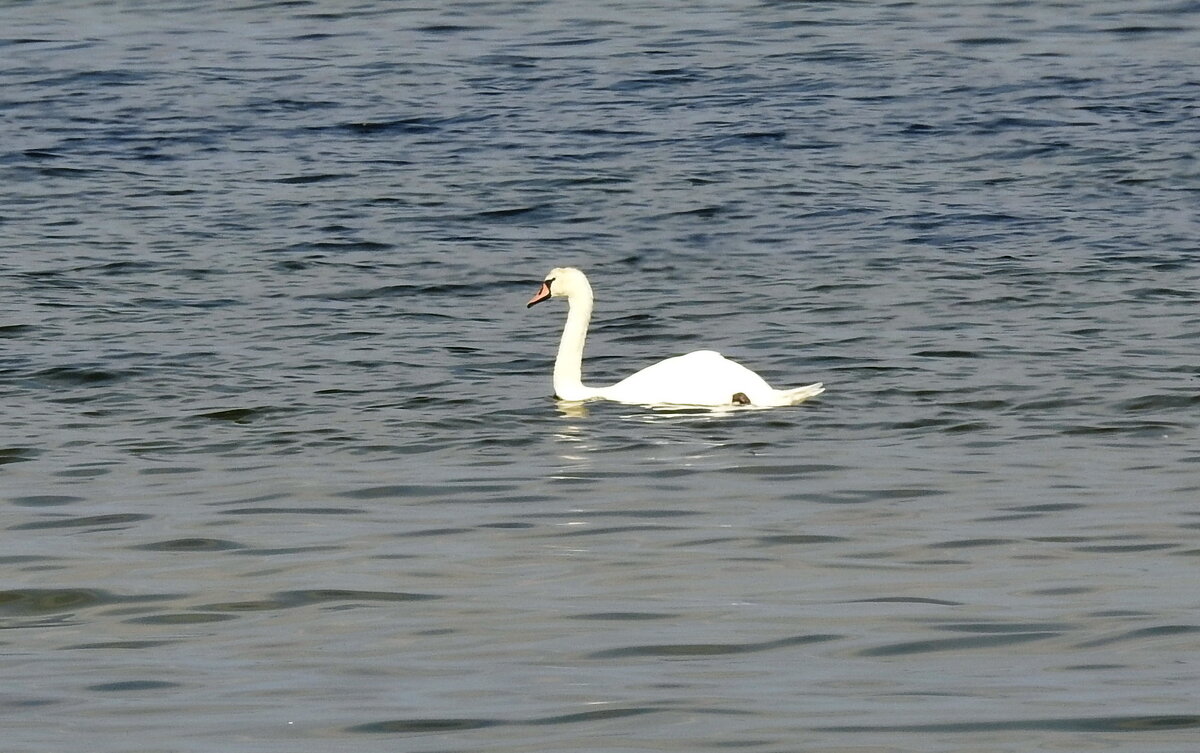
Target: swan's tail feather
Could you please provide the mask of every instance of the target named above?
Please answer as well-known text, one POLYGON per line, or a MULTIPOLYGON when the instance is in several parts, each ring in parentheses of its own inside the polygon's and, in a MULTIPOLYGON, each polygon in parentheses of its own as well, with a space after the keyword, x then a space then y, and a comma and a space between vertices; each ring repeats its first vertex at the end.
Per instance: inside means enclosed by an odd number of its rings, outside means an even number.
POLYGON ((780 396, 783 398, 784 404, 796 404, 820 394, 825 391, 822 383, 815 383, 806 386, 790 389, 780 390, 780 396))

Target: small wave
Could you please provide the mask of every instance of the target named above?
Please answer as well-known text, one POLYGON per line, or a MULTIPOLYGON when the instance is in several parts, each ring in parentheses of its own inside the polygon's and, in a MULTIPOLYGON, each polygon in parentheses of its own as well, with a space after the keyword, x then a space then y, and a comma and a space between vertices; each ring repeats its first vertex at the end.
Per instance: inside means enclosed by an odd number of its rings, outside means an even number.
POLYGON ((28 334, 37 330, 36 326, 23 324, 13 324, 0 326, 0 338, 16 338, 28 334))
POLYGON ((1040 631, 1026 633, 991 635, 979 637, 938 639, 902 642, 869 648, 856 652, 856 656, 871 657, 887 657, 940 652, 985 650, 1046 639, 1057 636, 1060 632, 1040 631))
POLYGON ((442 595, 421 593, 347 590, 343 589, 314 589, 278 592, 264 599, 208 604, 197 609, 214 612, 236 612, 269 611, 339 602, 408 602, 441 599, 442 595))
POLYGON ((38 371, 32 374, 31 378, 36 382, 52 386, 70 386, 74 387, 95 386, 109 384, 131 376, 137 372, 116 370, 90 366, 59 366, 38 371))
POLYGON ((1144 641, 1177 636, 1193 636, 1200 632, 1200 625, 1163 625, 1129 631, 1110 637, 1088 641, 1077 644, 1078 648, 1091 648, 1129 641, 1144 641))
POLYGON ((617 707, 521 720, 511 720, 463 717, 402 719, 367 723, 346 728, 346 732, 376 734, 422 734, 482 729, 491 727, 528 725, 532 726, 572 724, 611 720, 643 715, 668 710, 654 707, 617 707))
POLYGON ((325 241, 298 243, 286 246, 271 248, 266 251, 270 253, 285 253, 289 254, 308 253, 319 253, 323 254, 327 252, 340 253, 359 251, 381 251, 393 248, 393 244, 361 240, 347 240, 345 241, 325 241))
POLYGON ((954 40, 957 44, 969 47, 990 46, 999 46, 1025 43, 1025 40, 1012 37, 996 36, 981 36, 979 37, 971 37, 954 40))
POLYGON ((97 515, 63 518, 57 518, 46 521, 38 521, 10 526, 8 530, 31 530, 65 528, 90 528, 96 530, 115 530, 151 518, 151 515, 145 514, 122 513, 118 514, 97 515))
POLYGON ((275 409, 267 407, 260 407, 256 408, 235 408, 223 409, 196 414, 196 417, 216 421, 244 424, 266 415, 275 409))
POLYGON ((838 635, 814 634, 796 636, 777 640, 754 643, 728 644, 714 643, 642 645, 600 650, 586 655, 592 659, 604 659, 638 657, 700 657, 761 652, 801 645, 807 645, 835 640, 843 637, 838 635))
POLYGON ((300 185, 355 178, 350 174, 328 173, 315 173, 317 174, 300 175, 281 178, 264 179, 266 182, 295 185, 300 185))
POLYGON ((73 504, 86 501, 85 498, 72 495, 61 495, 40 494, 36 495, 25 495, 9 498, 9 502, 15 505, 35 507, 50 506, 55 506, 69 504, 73 504))
POLYGON ((244 548, 244 545, 232 541, 206 538, 183 538, 149 543, 133 547, 133 549, 148 551, 183 552, 206 552, 225 551, 244 548))
POLYGON ((1148 732, 1195 728, 1200 727, 1200 715, 1163 715, 1159 716, 1127 716, 1021 719, 986 721, 973 721, 904 725, 857 725, 818 727, 815 731, 853 733, 871 732, 880 733, 903 733, 908 732, 922 734, 945 733, 969 733, 1015 731, 1082 732, 1148 732))
POLYGON ((42 452, 34 448, 20 447, 10 447, 8 448, 0 448, 0 465, 34 460, 42 452))
POLYGON ((98 692, 138 692, 163 690, 183 686, 179 683, 166 681, 146 680, 129 680, 106 683, 102 683, 86 686, 87 690, 98 692))
POLYGON ((11 616, 38 616, 74 612, 85 609, 117 603, 135 603, 155 601, 172 598, 165 595, 151 595, 133 596, 116 594, 106 590, 81 588, 27 589, 0 590, 0 615, 11 616))

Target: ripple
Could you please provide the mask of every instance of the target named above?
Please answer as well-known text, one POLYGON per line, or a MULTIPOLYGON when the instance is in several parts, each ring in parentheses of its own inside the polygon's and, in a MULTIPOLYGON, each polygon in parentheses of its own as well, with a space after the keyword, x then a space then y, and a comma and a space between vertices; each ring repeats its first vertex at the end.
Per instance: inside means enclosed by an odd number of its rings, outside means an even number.
POLYGON ((572 615, 571 619, 595 620, 634 621, 667 619, 678 616, 673 614, 661 613, 631 612, 603 612, 601 613, 592 613, 572 615))
POLYGON ((1194 635, 1200 632, 1200 626, 1192 625, 1165 625, 1133 630, 1116 636, 1084 642, 1077 645, 1081 648, 1091 648, 1129 641, 1136 641, 1143 642, 1157 638, 1194 635))
POLYGON ((1160 716, 1126 716, 1049 718, 990 721, 972 721, 928 724, 872 726, 868 725, 818 727, 817 731, 838 732, 908 732, 925 734, 938 733, 969 733, 1009 731, 1092 732, 1149 732, 1200 727, 1200 716, 1188 715, 1164 715, 1160 716))
POLYGON ((315 507, 304 507, 251 507, 222 510, 220 514, 227 515, 356 515, 364 513, 364 510, 357 508, 315 507))
POLYGON ((242 544, 232 541, 204 538, 182 538, 150 543, 137 546, 131 548, 136 550, 151 551, 180 552, 202 552, 225 551, 245 548, 242 544))
POLYGON ((173 640, 131 640, 127 641, 112 641, 78 644, 63 646, 64 650, 93 650, 106 652, 113 650, 119 651, 152 649, 177 643, 173 640))
POLYGON ((86 686, 87 690, 99 692, 133 692, 163 690, 182 686, 178 683, 154 680, 128 680, 118 682, 102 683, 86 686))
POLYGON ((268 179, 267 182, 273 182, 291 185, 298 185, 340 180, 354 177, 354 175, 326 173, 317 173, 313 174, 268 179))
POLYGON ((31 379, 46 386, 63 387, 90 387, 110 384, 135 375, 137 372, 117 370, 90 366, 60 366, 37 371, 30 375, 31 379))
POLYGON ((1010 539, 966 539, 964 540, 948 541, 929 544, 929 548, 938 549, 952 549, 999 546, 1008 546, 1019 542, 1018 540, 1010 539))
POLYGON ((766 546, 789 545, 805 545, 844 542, 846 539, 842 537, 806 534, 789 534, 785 535, 778 535, 762 536, 757 538, 758 543, 766 546))
POLYGON ((1057 636, 1059 632, 1032 632, 1028 633, 993 635, 979 637, 923 640, 903 642, 860 650, 855 655, 867 657, 884 657, 941 652, 968 651, 997 648, 1044 639, 1057 636))
POLYGON ((1127 412, 1156 411, 1161 410, 1194 409, 1200 402, 1200 394, 1155 394, 1133 398, 1119 402, 1115 407, 1119 410, 1127 412))
POLYGON ((75 612, 79 610, 116 603, 137 603, 158 601, 172 597, 157 595, 119 595, 108 591, 96 589, 68 588, 48 589, 14 589, 0 591, 0 614, 11 616, 34 616, 75 612))
POLYGON ((1194 0, 1146 9, 1108 0, 1063 4, 714 2, 690 13, 660 2, 607 4, 573 16, 554 4, 249 2, 225 17, 211 0, 183 4, 7 3, 0 69, 6 265, 0 271, 0 392, 6 416, 0 456, 0 562, 9 578, 0 594, 7 710, 65 710, 10 723, 7 736, 47 750, 88 749, 96 730, 195 743, 233 725, 246 750, 317 736, 403 748, 553 750, 584 746, 663 750, 907 747, 886 730, 874 742, 810 729, 819 725, 899 725, 920 749, 940 723, 962 724, 958 749, 1064 730, 1060 747, 1153 749, 1195 735, 1194 622, 1186 600, 1197 562, 1200 255, 1196 254, 1195 88, 1194 0), (763 368, 770 382, 826 381, 830 397, 794 411, 712 413, 559 406, 546 393, 565 306, 548 317, 527 313, 528 283, 562 262, 586 266, 598 295, 585 372, 602 383, 674 353, 710 346, 763 368), (949 45, 912 45, 915 30, 949 45))
POLYGON ((1096 544, 1074 547, 1074 551, 1102 553, 1137 553, 1153 551, 1159 551, 1178 548, 1183 545, 1178 543, 1141 543, 1139 544, 1096 544))
POLYGON ((8 448, 0 448, 0 465, 34 460, 41 452, 35 448, 21 447, 10 447, 8 448))
POLYGON ((69 528, 88 528, 96 530, 117 530, 126 527, 130 524, 150 519, 154 516, 146 514, 121 513, 63 518, 19 524, 8 527, 8 530, 27 530, 69 528))
POLYGON ((362 591, 334 589, 279 591, 267 599, 209 604, 198 608, 215 612, 236 612, 269 611, 338 602, 405 602, 424 601, 444 598, 436 594, 401 592, 362 591))
POLYGON ((376 734, 422 734, 480 729, 497 726, 505 723, 499 720, 474 718, 419 718, 375 722, 357 725, 346 728, 346 732, 376 734))
POLYGON ((9 498, 9 502, 15 505, 33 507, 55 506, 73 504, 86 501, 85 498, 71 495, 56 495, 41 494, 37 495, 27 495, 9 498))
POLYGON ((800 645, 806 645, 836 640, 843 636, 818 634, 797 636, 776 640, 756 643, 730 644, 711 643, 644 645, 609 649, 593 652, 586 656, 591 659, 604 659, 638 657, 646 656, 670 658, 691 657, 703 657, 760 652, 800 645))
POLYGON ((904 603, 927 604, 939 606, 961 606, 962 602, 934 599, 922 597, 878 597, 880 598, 865 599, 859 600, 855 603, 904 603))
POLYGON ((196 414, 196 417, 216 421, 245 424, 267 415, 277 409, 267 407, 257 407, 253 408, 235 408, 223 409, 196 414))
POLYGON ((172 613, 142 616, 125 620, 126 624, 160 625, 181 625, 204 624, 227 621, 236 619, 236 615, 217 613, 189 612, 182 613, 172 613))
POLYGON ((0 338, 17 338, 34 332, 38 329, 31 325, 19 324, 11 324, 7 325, 0 325, 0 338))
POLYGON ((995 36, 981 36, 979 37, 970 37, 953 40, 955 43, 970 47, 977 46, 1010 45, 1024 43, 1026 40, 1011 37, 995 36))
POLYGON ((437 118, 416 117, 382 121, 367 121, 346 123, 337 127, 358 135, 414 135, 434 133, 441 129, 441 124, 437 118))
POLYGON ((510 720, 475 718, 427 718, 392 720, 368 723, 346 728, 346 732, 376 734, 417 734, 480 729, 498 726, 521 726, 567 725, 626 718, 659 712, 663 709, 644 707, 628 707, 603 709, 522 720, 510 720))

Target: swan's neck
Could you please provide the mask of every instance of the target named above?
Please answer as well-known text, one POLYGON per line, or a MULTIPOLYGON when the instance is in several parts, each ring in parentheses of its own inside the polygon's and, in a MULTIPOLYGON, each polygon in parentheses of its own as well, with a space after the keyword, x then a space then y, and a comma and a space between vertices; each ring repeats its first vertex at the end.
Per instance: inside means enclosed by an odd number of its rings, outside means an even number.
POLYGON ((567 319, 558 350, 553 373, 553 385, 556 396, 564 400, 584 400, 598 396, 599 390, 583 386, 581 376, 582 358, 587 331, 593 307, 593 298, 589 290, 572 295, 568 299, 569 309, 567 319))

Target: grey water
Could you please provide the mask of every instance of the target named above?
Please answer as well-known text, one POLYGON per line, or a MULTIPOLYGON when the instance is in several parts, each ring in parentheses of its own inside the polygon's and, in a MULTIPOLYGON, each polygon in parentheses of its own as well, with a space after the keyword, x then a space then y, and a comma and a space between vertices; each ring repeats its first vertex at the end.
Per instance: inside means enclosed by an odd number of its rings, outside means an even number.
POLYGON ((1200 357, 1200 5, 1194 2, 479 2, 60 2, 0 5, 0 629, 0 739, 11 752, 580 751, 1193 751, 1200 737, 1200 357), (663 357, 709 347, 756 369, 777 387, 824 381, 828 392, 797 407, 723 414, 554 401, 549 376, 565 311, 559 300, 524 309, 546 270, 570 263, 588 271, 597 297, 584 377, 603 385, 663 357))

